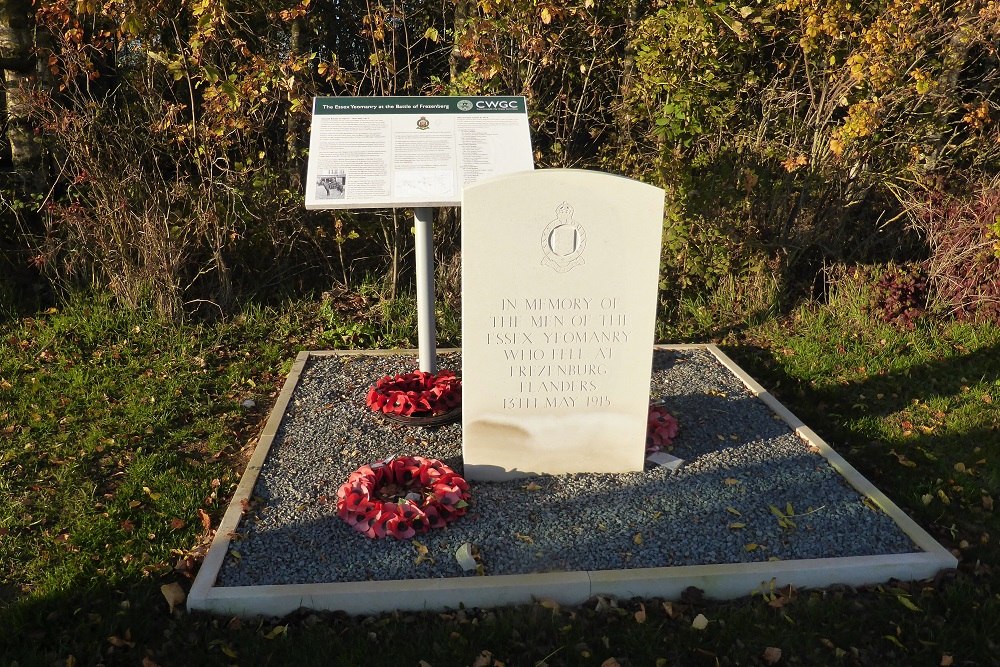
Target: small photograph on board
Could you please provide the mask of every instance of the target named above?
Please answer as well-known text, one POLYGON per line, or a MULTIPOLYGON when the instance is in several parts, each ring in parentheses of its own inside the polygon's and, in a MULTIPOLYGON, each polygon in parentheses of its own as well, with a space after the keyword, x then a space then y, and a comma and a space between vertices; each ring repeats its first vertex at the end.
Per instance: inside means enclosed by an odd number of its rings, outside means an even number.
POLYGON ((345 170, 327 170, 326 173, 319 175, 316 180, 316 199, 343 199, 345 196, 347 175, 345 170))

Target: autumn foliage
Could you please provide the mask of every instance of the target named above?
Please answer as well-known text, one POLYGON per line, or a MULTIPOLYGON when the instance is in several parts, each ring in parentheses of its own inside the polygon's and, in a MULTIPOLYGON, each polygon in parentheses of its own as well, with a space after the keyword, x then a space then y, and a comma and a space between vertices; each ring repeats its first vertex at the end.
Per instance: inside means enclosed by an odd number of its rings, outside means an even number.
MULTIPOLYGON (((34 6, 34 51, 43 69, 22 99, 45 151, 44 187, 29 206, 11 207, 0 230, 31 262, 58 286, 95 285, 131 302, 152 301, 169 317, 200 310, 227 311, 241 293, 304 278, 349 282, 352 275, 389 273, 394 286, 411 244, 406 225, 387 213, 305 213, 300 191, 313 95, 520 94, 528 98, 537 166, 599 168, 643 179, 668 189, 661 286, 665 305, 712 290, 723 277, 768 270, 784 284, 810 279, 821 262, 911 258, 934 251, 925 238, 909 234, 927 215, 911 205, 932 191, 961 197, 976 181, 996 175, 1000 161, 998 58, 1000 7, 995 0, 848 2, 844 0, 792 0, 722 3, 706 0, 645 4, 615 0, 457 0, 451 4, 291 1, 234 4, 202 0, 122 0, 94 1, 40 0, 34 6)), ((29 202, 20 180, 5 184, 5 201, 29 202)))

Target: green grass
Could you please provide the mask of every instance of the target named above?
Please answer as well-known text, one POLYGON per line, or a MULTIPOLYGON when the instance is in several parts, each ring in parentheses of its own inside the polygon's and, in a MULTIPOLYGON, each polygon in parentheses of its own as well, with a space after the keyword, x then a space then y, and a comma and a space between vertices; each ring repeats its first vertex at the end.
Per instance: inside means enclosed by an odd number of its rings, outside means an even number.
MULTIPOLYGON (((566 609, 539 604, 507 609, 350 618, 337 614, 298 614, 285 619, 242 620, 168 611, 160 586, 190 581, 174 565, 203 541, 199 510, 217 523, 274 396, 299 348, 412 344, 411 302, 345 294, 274 309, 248 308, 238 319, 211 325, 163 326, 148 314, 125 312, 101 297, 78 297, 58 310, 0 324, 0 665, 222 664, 451 665, 601 665, 611 657, 623 665, 763 665, 765 648, 781 648, 781 665, 938 665, 946 654, 958 665, 996 665, 1000 654, 1000 583, 997 578, 1000 523, 990 506, 1000 487, 1000 331, 988 325, 925 321, 909 332, 869 320, 861 287, 845 279, 826 305, 805 305, 786 317, 772 318, 763 300, 749 326, 731 314, 712 334, 734 358, 962 560, 958 571, 932 582, 794 592, 763 590, 750 598, 722 603, 691 598, 665 606, 660 600, 601 602, 566 609), (710 620, 704 631, 691 627, 698 613, 710 620), (249 397, 259 406, 249 412, 239 404, 249 397)), ((688 306, 705 312, 660 330, 696 333, 713 326, 712 310, 730 299, 688 306)), ((448 344, 458 344, 455 309, 439 305, 448 344)))

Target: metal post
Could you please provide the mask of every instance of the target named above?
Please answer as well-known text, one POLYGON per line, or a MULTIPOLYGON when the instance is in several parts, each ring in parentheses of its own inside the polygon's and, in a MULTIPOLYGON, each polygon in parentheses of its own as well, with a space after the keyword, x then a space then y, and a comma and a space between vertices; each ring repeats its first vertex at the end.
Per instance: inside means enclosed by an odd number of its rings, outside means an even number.
POLYGON ((433 208, 427 207, 418 207, 414 209, 415 233, 415 250, 418 326, 419 370, 436 374, 436 335, 435 312, 434 269, 432 234, 433 208))

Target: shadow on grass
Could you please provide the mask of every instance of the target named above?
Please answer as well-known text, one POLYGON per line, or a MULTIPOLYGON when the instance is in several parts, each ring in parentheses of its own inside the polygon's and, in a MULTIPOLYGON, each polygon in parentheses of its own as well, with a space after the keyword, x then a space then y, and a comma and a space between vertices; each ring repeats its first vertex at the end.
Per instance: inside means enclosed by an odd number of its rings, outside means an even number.
POLYGON ((863 379, 817 388, 787 373, 766 349, 750 346, 725 348, 725 352, 899 505, 947 546, 954 548, 964 540, 970 545, 963 552, 963 559, 1000 566, 1000 553, 990 536, 1000 532, 1000 520, 992 510, 992 496, 1000 486, 1000 406, 993 405, 992 398, 968 397, 962 400, 979 401, 977 412, 967 427, 960 423, 949 428, 949 417, 927 408, 921 416, 938 420, 921 430, 907 411, 940 398, 964 397, 970 384, 985 382, 1000 389, 1000 344, 954 355, 917 363, 903 370, 869 375, 863 379), (890 431, 873 427, 872 422, 889 421, 890 431))

